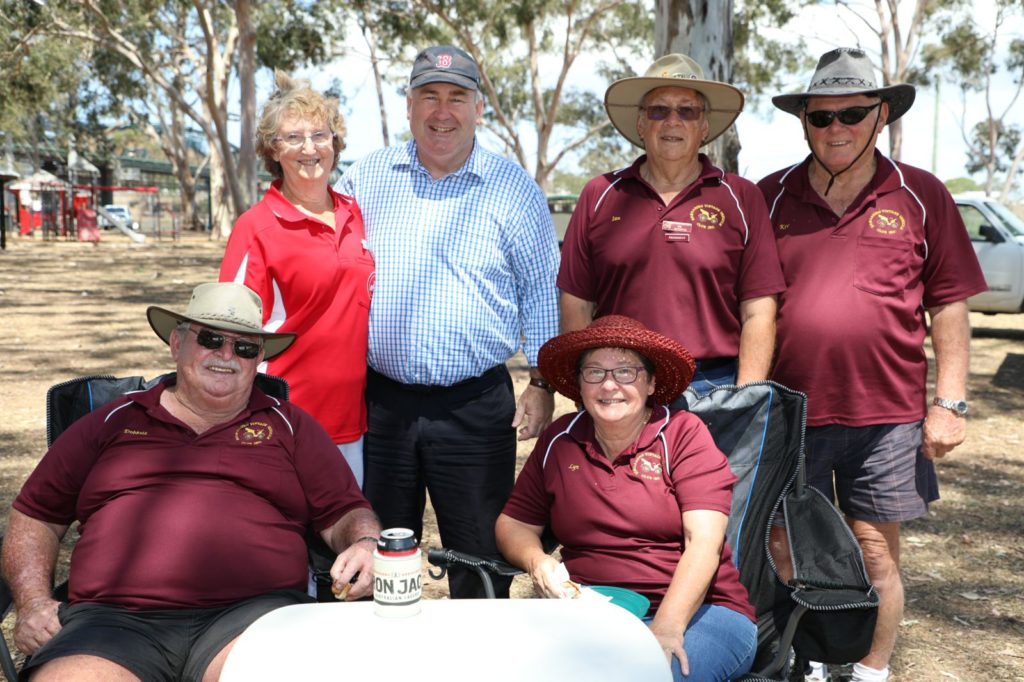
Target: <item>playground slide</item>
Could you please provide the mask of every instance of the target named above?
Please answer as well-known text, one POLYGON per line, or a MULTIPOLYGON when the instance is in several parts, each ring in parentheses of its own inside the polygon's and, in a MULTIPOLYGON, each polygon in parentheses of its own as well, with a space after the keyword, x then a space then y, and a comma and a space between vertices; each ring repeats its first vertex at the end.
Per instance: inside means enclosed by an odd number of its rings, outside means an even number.
POLYGON ((96 206, 97 213, 101 215, 112 225, 132 239, 135 243, 144 243, 146 238, 144 234, 134 230, 119 217, 109 212, 102 206, 96 206))

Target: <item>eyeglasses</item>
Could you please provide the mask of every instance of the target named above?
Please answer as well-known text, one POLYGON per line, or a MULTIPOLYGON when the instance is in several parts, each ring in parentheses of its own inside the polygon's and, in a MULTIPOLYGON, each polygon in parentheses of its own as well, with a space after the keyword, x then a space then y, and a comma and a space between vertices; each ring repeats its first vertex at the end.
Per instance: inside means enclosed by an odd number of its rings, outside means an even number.
POLYGON ((674 110, 679 118, 684 121, 697 121, 706 109, 700 107, 686 106, 672 107, 665 105, 648 105, 650 106, 640 107, 645 113, 647 119, 653 121, 662 121, 667 119, 674 110))
POLYGON ((855 125, 859 123, 873 110, 881 105, 881 101, 871 106, 857 106, 845 108, 837 111, 821 110, 811 111, 805 112, 805 118, 811 125, 817 128, 827 128, 835 118, 845 125, 855 125))
POLYGON ((633 384, 637 379, 640 371, 647 371, 641 366, 625 366, 609 369, 593 366, 590 366, 581 368, 580 375, 584 383, 595 384, 599 384, 605 381, 610 372, 614 381, 619 384, 633 384))
POLYGON ((307 135, 295 132, 273 138, 273 141, 281 143, 290 148, 299 149, 305 145, 306 140, 310 140, 315 147, 325 147, 333 143, 334 133, 327 130, 320 130, 307 135))
POLYGON ((223 346, 224 342, 230 338, 233 342, 233 349, 236 356, 245 359, 253 359, 257 357, 262 348, 261 343, 226 336, 207 329, 196 330, 189 327, 189 331, 195 333, 197 343, 202 347, 211 350, 218 350, 223 346))

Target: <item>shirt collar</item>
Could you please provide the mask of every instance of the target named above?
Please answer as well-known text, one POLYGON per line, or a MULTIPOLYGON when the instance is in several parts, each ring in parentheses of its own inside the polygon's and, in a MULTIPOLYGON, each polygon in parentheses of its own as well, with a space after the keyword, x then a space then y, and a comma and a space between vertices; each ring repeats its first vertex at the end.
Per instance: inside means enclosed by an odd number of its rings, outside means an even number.
MULTIPOLYGON (((701 164, 701 171, 698 177, 701 181, 701 184, 706 184, 710 181, 716 184, 720 184, 724 176, 724 171, 712 164, 708 156, 702 153, 698 153, 698 159, 701 164)), ((644 154, 639 157, 627 168, 622 172, 622 176, 641 180, 640 167, 647 159, 647 155, 644 154)))
MULTIPOLYGON (((470 155, 462 166, 458 169, 439 179, 469 175, 482 179, 484 175, 483 160, 478 139, 474 137, 474 143, 470 155)), ((392 165, 394 169, 410 170, 417 171, 430 176, 430 173, 420 161, 417 154, 417 148, 415 140, 410 140, 392 165)))
MULTIPOLYGON (((897 172, 893 163, 876 148, 873 152, 876 168, 875 174, 861 193, 866 198, 876 195, 882 195, 900 189, 903 185, 901 174, 897 172)), ((809 154, 801 164, 783 177, 782 184, 786 190, 797 196, 810 199, 818 195, 810 185, 809 175, 810 164, 813 160, 813 156, 809 154)))
MULTIPOLYGON (((670 420, 670 411, 668 407, 656 404, 653 408, 647 423, 643 428, 633 446, 619 455, 616 459, 629 458, 638 452, 649 450, 667 427, 670 420)), ((575 422, 568 431, 569 435, 581 445, 587 451, 596 455, 601 453, 601 447, 596 438, 593 419, 589 413, 585 413, 582 417, 575 422)))
MULTIPOLYGON (((318 224, 320 223, 302 212, 290 201, 286 198, 280 190, 283 180, 277 179, 272 182, 264 197, 267 206, 276 217, 283 222, 298 223, 309 221, 318 224)), ((339 209, 347 213, 342 196, 336 192, 329 184, 327 188, 332 200, 334 213, 338 213, 339 209)), ((348 221, 342 220, 340 224, 344 225, 348 221)))
MULTIPOLYGON (((154 386, 146 390, 125 394, 130 400, 144 407, 151 413, 159 406, 160 396, 167 388, 176 385, 176 373, 170 373, 164 377, 154 386)), ((280 401, 270 397, 257 388, 253 386, 247 406, 233 421, 256 412, 272 408, 280 404, 280 401)))

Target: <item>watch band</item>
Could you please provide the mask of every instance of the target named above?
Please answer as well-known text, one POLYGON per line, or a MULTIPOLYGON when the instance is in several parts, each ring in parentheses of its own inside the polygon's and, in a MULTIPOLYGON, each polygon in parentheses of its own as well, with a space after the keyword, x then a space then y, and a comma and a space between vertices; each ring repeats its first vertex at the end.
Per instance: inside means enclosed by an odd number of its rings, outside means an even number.
POLYGON ((968 403, 964 400, 953 400, 937 397, 933 399, 932 404, 949 410, 962 417, 965 416, 968 410, 968 403))
POLYGON ((544 379, 540 377, 531 377, 529 383, 532 386, 542 389, 551 394, 555 394, 555 389, 551 385, 551 384, 544 379))

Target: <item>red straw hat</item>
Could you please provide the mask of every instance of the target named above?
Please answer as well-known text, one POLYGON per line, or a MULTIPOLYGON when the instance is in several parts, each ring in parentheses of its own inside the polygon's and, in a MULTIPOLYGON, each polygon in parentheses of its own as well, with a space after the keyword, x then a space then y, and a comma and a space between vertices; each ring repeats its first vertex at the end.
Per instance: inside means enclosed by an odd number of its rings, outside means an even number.
POLYGON ((622 348, 635 351, 651 361, 655 368, 656 387, 653 397, 658 404, 668 404, 682 393, 689 384, 695 371, 694 357, 679 343, 647 328, 635 319, 620 315, 608 315, 594 320, 584 329, 566 333, 551 339, 541 347, 538 356, 538 367, 542 375, 562 394, 575 401, 580 400, 577 363, 581 354, 589 349, 608 348, 622 348))

